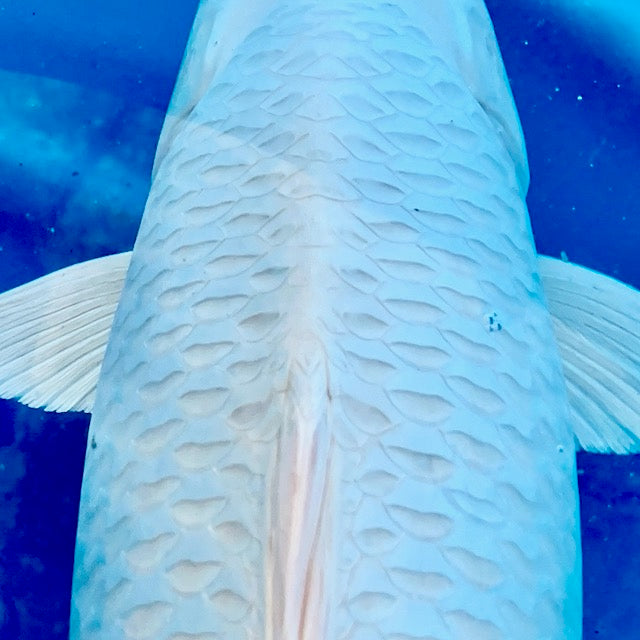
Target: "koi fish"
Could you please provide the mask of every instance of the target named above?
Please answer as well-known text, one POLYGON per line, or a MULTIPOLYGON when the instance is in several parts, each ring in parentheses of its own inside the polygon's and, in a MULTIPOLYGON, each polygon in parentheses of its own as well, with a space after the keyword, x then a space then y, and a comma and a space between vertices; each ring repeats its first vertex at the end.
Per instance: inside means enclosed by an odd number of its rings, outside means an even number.
POLYGON ((536 256, 525 200, 529 173, 522 133, 490 20, 482 0, 321 1, 238 3, 202 0, 158 145, 150 193, 133 251, 75 265, 0 295, 0 395, 55 411, 91 411, 75 556, 71 628, 73 640, 332 640, 541 640, 578 640, 581 636, 581 560, 575 449, 622 452, 636 449, 640 432, 638 291, 585 268, 536 256))

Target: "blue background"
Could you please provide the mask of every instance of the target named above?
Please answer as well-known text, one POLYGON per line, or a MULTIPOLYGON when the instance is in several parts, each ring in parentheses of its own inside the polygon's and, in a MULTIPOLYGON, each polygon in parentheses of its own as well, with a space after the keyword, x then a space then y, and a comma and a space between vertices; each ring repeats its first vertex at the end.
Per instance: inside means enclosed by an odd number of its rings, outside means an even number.
MULTIPOLYGON (((71 263, 131 248, 145 201, 155 146, 197 4, 196 0, 156 1, 12 0, 0 3, 0 291, 71 263)), ((603 33, 598 24, 553 12, 544 0, 490 0, 489 5, 525 131, 532 175, 529 204, 538 251, 557 257, 564 250, 569 258, 640 287, 640 208, 640 56, 603 33)), ((76 517, 88 418, 77 414, 53 415, 23 407, 14 402, 0 402, 0 638, 7 639, 66 638, 76 517)), ((583 530, 585 601, 585 640, 634 640, 638 637, 640 586, 640 456, 579 455, 583 530)))

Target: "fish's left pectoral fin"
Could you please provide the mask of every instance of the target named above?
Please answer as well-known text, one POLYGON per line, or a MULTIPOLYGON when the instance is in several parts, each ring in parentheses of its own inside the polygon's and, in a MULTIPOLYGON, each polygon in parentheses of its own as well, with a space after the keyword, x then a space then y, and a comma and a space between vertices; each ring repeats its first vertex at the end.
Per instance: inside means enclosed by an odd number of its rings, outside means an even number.
POLYGON ((52 411, 92 411, 97 381, 113 320, 132 253, 126 252, 80 263, 57 271, 0 294, 0 397, 17 399, 26 405, 52 411))
POLYGON ((547 257, 539 257, 539 269, 552 318, 556 337, 563 364, 575 435, 581 448, 588 451, 606 453, 628 453, 640 451, 640 291, 602 274, 580 266, 547 257))

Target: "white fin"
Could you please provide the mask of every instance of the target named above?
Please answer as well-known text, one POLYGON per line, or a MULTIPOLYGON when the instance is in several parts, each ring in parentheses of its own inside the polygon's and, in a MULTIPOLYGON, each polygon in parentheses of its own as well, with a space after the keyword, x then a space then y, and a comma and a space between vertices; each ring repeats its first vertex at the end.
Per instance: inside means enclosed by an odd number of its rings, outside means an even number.
POLYGON ((96 386, 114 315, 121 293, 131 254, 127 252, 85 262, 65 268, 0 294, 0 397, 18 399, 26 405, 52 411, 92 411, 96 386))
POLYGON ((622 453, 640 451, 640 291, 611 278, 583 267, 547 257, 540 257, 539 268, 553 321, 555 333, 563 363, 575 435, 580 446, 586 451, 622 453))
POLYGON ((331 563, 335 553, 334 547, 332 503, 335 491, 332 481, 336 471, 333 462, 335 453, 329 413, 330 397, 326 354, 321 344, 313 339, 300 339, 294 346, 295 359, 291 364, 287 386, 283 393, 283 418, 274 468, 269 509, 271 538, 266 562, 267 584, 268 622, 265 635, 267 640, 292 639, 305 640, 330 637, 330 595, 335 589, 332 579, 331 563))

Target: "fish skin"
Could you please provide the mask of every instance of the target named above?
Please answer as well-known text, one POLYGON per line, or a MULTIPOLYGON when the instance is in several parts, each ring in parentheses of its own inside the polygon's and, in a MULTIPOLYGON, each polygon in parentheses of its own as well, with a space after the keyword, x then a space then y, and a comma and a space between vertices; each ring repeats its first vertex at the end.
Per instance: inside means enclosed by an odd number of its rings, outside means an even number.
MULTIPOLYGON (((577 640, 581 634, 581 584, 575 453, 561 368, 541 287, 526 206, 526 159, 505 120, 481 105, 463 65, 416 20, 415 3, 355 2, 266 3, 257 30, 242 35, 192 98, 176 95, 161 139, 154 179, 103 365, 91 424, 83 482, 74 573, 71 639, 253 639, 450 640, 465 637, 487 640, 577 640)), ((481 2, 463 2, 455 19, 486 29, 487 16, 481 2)), ((505 82, 500 63, 486 84, 505 82)))

